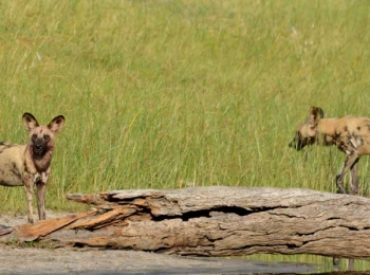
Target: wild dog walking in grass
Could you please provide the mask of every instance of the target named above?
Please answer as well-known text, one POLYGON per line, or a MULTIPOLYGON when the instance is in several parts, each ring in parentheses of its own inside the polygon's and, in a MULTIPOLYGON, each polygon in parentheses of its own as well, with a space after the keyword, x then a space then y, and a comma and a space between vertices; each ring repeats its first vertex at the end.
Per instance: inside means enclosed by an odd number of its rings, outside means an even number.
POLYGON ((347 116, 339 118, 324 118, 324 111, 318 107, 311 107, 308 117, 305 122, 298 127, 294 139, 289 145, 297 150, 301 150, 308 145, 316 144, 328 146, 329 145, 335 145, 340 150, 346 154, 344 165, 340 172, 336 177, 336 184, 338 189, 338 193, 346 193, 346 190, 343 184, 344 178, 347 172, 351 172, 350 189, 350 194, 358 194, 358 180, 356 168, 359 158, 363 155, 370 155, 370 118, 362 117, 355 117, 347 116))
POLYGON ((50 168, 54 146, 55 134, 59 132, 63 126, 65 120, 64 116, 60 115, 53 118, 47 126, 40 125, 34 116, 29 113, 24 113, 22 118, 25 126, 29 132, 29 143, 24 145, 9 144, 4 142, 0 143, 0 185, 9 186, 24 186, 26 193, 28 208, 28 221, 33 224, 34 220, 33 218, 32 195, 34 187, 36 187, 38 214, 40 220, 46 219, 45 208, 45 190, 51 167, 50 168))

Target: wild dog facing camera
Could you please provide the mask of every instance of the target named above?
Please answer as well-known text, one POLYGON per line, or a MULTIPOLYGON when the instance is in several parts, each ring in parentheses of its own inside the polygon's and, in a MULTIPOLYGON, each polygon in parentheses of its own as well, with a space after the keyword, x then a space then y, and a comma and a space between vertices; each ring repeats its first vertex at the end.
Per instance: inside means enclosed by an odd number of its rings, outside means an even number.
POLYGON ((34 187, 36 187, 38 214, 40 220, 45 219, 45 196, 46 186, 51 169, 52 154, 55 146, 55 136, 63 127, 65 120, 64 116, 60 115, 55 117, 46 125, 40 125, 34 116, 29 113, 24 113, 22 117, 23 123, 29 133, 29 141, 25 144, 20 144, 0 143, 0 185, 7 186, 24 186, 26 191, 28 210, 28 221, 33 224, 33 214, 32 199, 34 191, 34 187))

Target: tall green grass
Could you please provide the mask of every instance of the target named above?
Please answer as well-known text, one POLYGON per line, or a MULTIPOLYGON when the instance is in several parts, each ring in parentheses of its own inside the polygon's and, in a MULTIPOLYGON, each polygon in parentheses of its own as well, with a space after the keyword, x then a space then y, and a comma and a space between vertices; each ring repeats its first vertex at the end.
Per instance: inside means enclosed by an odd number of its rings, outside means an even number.
MULTIPOLYGON (((0 139, 20 143, 28 139, 21 122, 21 114, 27 110, 46 124, 54 115, 65 114, 66 124, 58 139, 47 198, 47 208, 67 210, 74 206, 64 200, 65 192, 97 192, 113 189, 182 187, 192 185, 217 185, 297 187, 334 191, 333 180, 344 158, 335 148, 312 147, 299 153, 287 147, 297 124, 304 120, 311 105, 321 106, 330 117, 348 114, 370 116, 370 6, 368 1, 329 0, 325 1, 246 1, 242 0, 126 1, 55 1, 14 1, 0 2, 0 139)), ((25 212, 25 197, 21 188, 0 188, 1 211, 25 212)), ((360 161, 361 189, 367 195, 370 173, 368 157, 360 161)))

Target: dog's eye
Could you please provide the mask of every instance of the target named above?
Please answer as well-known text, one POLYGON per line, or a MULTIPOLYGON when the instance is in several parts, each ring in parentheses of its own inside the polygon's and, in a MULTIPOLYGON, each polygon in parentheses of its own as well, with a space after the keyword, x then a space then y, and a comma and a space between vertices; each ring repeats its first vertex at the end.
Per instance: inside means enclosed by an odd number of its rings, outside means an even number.
POLYGON ((35 135, 34 133, 31 138, 33 139, 31 140, 35 140, 37 137, 36 133, 35 135))
POLYGON ((46 134, 45 136, 44 134, 44 139, 45 141, 49 141, 50 140, 50 136, 46 134))

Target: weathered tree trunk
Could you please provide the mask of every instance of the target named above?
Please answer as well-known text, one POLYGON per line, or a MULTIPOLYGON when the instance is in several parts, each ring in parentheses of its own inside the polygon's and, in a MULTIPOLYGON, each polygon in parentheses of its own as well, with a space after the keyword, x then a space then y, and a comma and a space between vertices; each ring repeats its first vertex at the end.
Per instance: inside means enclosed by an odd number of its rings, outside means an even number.
POLYGON ((247 188, 215 186, 172 190, 150 190, 116 191, 101 194, 96 196, 88 195, 68 195, 69 199, 94 205, 95 210, 57 220, 46 220, 34 225, 24 225, 16 228, 15 235, 19 239, 47 241, 53 241, 60 245, 104 247, 162 252, 171 254, 213 256, 247 255, 255 253, 310 254, 355 258, 370 258, 370 199, 356 196, 333 194, 301 189, 247 188))

